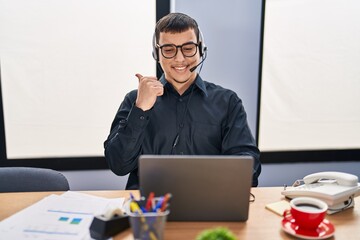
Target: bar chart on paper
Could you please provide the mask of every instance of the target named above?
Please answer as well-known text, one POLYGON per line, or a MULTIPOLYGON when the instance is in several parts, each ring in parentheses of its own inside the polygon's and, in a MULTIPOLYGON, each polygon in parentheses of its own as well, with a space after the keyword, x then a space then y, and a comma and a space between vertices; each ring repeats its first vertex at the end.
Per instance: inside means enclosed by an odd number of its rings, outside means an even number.
POLYGON ((30 238, 34 238, 40 235, 44 236, 48 235, 52 236, 52 239, 63 239, 66 235, 66 239, 79 239, 83 234, 81 229, 86 229, 91 222, 92 218, 92 214, 83 216, 81 214, 77 213, 72 214, 72 213, 65 214, 54 211, 49 211, 43 214, 38 214, 36 221, 32 221, 28 224, 20 225, 18 230, 23 232, 25 237, 30 238))

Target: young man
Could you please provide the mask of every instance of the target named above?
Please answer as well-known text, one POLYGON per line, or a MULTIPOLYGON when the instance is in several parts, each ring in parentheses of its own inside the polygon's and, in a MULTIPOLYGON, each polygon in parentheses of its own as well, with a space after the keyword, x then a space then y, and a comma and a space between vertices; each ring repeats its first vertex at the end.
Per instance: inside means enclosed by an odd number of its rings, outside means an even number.
POLYGON ((138 189, 138 157, 143 154, 167 155, 172 154, 197 155, 252 155, 255 159, 253 178, 253 186, 257 186, 261 168, 259 157, 259 152, 248 125, 245 111, 241 101, 236 94, 232 91, 202 80, 195 70, 206 57, 206 49, 201 33, 195 20, 185 14, 177 13, 171 13, 157 21, 154 38, 154 50, 153 55, 162 67, 164 74, 159 80, 153 76, 144 76, 140 73, 135 74, 139 82, 138 89, 127 94, 118 111, 112 124, 110 134, 104 144, 107 163, 113 172, 118 175, 125 175, 130 173, 126 189, 138 189))

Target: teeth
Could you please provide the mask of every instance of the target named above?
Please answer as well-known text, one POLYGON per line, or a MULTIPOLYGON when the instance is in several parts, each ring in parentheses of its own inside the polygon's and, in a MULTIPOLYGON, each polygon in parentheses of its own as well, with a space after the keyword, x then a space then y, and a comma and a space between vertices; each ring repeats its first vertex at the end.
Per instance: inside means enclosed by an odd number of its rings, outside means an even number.
POLYGON ((183 70, 187 67, 184 66, 182 67, 173 67, 177 70, 183 70))

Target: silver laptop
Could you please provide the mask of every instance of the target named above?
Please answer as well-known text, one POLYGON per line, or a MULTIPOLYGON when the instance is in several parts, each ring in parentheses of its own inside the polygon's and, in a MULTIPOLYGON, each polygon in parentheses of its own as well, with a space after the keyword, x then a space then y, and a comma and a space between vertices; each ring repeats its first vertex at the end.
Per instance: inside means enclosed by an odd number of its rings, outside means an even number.
POLYGON ((143 196, 148 196, 150 192, 154 192, 156 196, 160 196, 169 193, 173 194, 170 203, 170 213, 167 220, 174 221, 246 221, 248 217, 250 190, 252 181, 253 165, 254 159, 250 156, 240 156, 228 155, 224 156, 174 155, 142 155, 139 159, 139 173, 140 191, 143 196))

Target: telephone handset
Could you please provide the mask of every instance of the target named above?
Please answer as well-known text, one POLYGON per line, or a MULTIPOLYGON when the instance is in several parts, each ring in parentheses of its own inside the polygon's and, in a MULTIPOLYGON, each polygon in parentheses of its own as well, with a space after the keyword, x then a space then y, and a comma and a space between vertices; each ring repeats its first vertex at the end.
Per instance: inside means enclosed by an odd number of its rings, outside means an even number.
POLYGON ((285 187, 281 194, 289 198, 293 198, 303 196, 312 197, 320 199, 324 201, 328 204, 329 208, 328 213, 335 213, 354 206, 353 198, 360 193, 360 183, 358 183, 358 177, 354 175, 346 173, 340 172, 320 172, 305 176, 302 180, 297 180, 292 187, 285 187))
POLYGON ((323 180, 332 180, 336 181, 339 185, 352 187, 357 186, 358 186, 358 177, 354 175, 346 173, 340 172, 318 172, 320 173, 316 173, 305 176, 303 180, 305 184, 310 184, 323 180))

